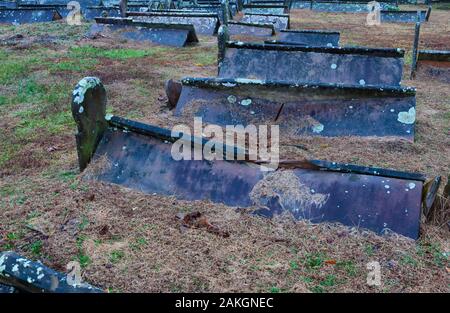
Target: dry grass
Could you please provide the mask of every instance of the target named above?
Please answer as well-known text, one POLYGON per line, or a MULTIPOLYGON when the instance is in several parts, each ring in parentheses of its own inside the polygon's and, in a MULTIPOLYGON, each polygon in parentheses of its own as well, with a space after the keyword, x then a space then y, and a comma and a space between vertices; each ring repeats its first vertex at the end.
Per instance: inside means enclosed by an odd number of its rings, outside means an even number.
MULTIPOLYGON (((205 201, 190 202, 154 195, 146 195, 120 187, 82 180, 78 172, 73 122, 58 119, 69 111, 71 88, 84 76, 99 76, 108 90, 109 112, 169 128, 177 122, 165 103, 163 86, 165 79, 187 76, 212 76, 216 74, 215 58, 217 54, 215 38, 201 37, 199 46, 177 49, 161 49, 147 44, 119 42, 106 38, 91 40, 82 37, 86 27, 69 29, 61 23, 51 28, 52 39, 40 40, 50 28, 44 25, 26 25, 19 27, 2 27, 1 39, 20 33, 24 35, 26 44, 0 46, 0 59, 3 53, 26 64, 26 70, 0 86, 0 92, 9 102, 0 106, 0 249, 12 249, 62 271, 71 259, 78 260, 83 266, 83 276, 89 282, 111 291, 138 292, 180 291, 193 292, 256 292, 260 291, 279 292, 448 292, 448 274, 449 232, 445 220, 448 216, 448 200, 440 202, 441 214, 433 223, 423 223, 421 239, 415 242, 397 236, 379 237, 370 232, 328 224, 315 225, 304 222, 296 222, 285 216, 270 220, 254 216, 245 211, 205 201), (92 58, 70 55, 70 47, 86 45, 106 49, 152 50, 152 55, 125 59, 98 56, 92 58), (230 237, 224 238, 200 228, 181 229, 176 213, 201 211, 212 224, 229 233, 230 237), (371 261, 380 261, 383 286, 373 287, 366 285, 366 264, 371 261), (37 87, 26 85, 25 92, 17 86, 17 81, 36 81, 37 87), (41 98, 48 92, 61 92, 58 99, 41 98), (69 69, 52 70, 52 64, 68 63, 69 69), (40 61, 35 63, 28 60, 31 54, 40 61)), ((281 158, 290 159, 306 157, 387 167, 443 176, 445 185, 450 163, 450 88, 445 84, 429 79, 411 81, 407 80, 414 25, 386 24, 373 28, 365 27, 365 15, 312 13, 308 11, 293 11, 291 15, 291 28, 326 29, 341 29, 341 44, 403 48, 407 50, 404 85, 417 86, 417 135, 415 143, 387 140, 347 138, 336 139, 306 138, 282 142, 281 158), (304 145, 308 151, 296 148, 292 144, 304 145)), ((422 47, 442 49, 450 42, 449 12, 433 10, 430 22, 423 25, 422 47)))

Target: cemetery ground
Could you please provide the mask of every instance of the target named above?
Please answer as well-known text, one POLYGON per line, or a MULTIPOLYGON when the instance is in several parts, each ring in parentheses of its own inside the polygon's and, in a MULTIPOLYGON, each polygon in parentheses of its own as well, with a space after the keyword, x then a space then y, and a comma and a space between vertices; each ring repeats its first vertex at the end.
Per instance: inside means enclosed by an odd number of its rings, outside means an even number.
MULTIPOLYGON (((123 42, 101 37, 90 39, 83 37, 90 25, 72 26, 60 22, 14 26, 0 26, 0 250, 13 250, 62 272, 72 259, 81 263, 84 281, 113 292, 449 292, 449 201, 438 195, 439 215, 432 221, 422 223, 421 237, 417 242, 394 235, 381 237, 367 231, 330 224, 311 224, 284 216, 271 220, 208 201, 183 201, 157 195, 147 195, 121 187, 87 180, 79 173, 74 135, 77 130, 70 111, 71 93, 77 82, 85 76, 98 76, 106 87, 109 113, 169 128, 178 123, 166 104, 164 81, 171 78, 216 76, 217 72, 217 38, 200 36, 200 44, 184 48, 173 48, 141 43, 123 42), (203 228, 182 228, 176 214, 199 211, 213 224, 230 234, 226 239, 203 228), (366 282, 368 271, 366 264, 373 261, 381 263, 382 286, 369 286, 366 282)), ((365 16, 358 14, 338 14, 293 10, 291 14, 291 28, 341 30, 341 45, 401 48, 406 49, 403 85, 417 87, 417 114, 415 143, 387 139, 329 138, 281 138, 281 159, 311 158, 391 168, 442 176, 441 192, 450 172, 450 86, 431 77, 420 76, 415 80, 409 80, 414 24, 385 24, 375 27, 365 26, 365 16)), ((422 25, 421 48, 446 49, 450 41, 450 10, 433 10, 430 21, 422 25)))

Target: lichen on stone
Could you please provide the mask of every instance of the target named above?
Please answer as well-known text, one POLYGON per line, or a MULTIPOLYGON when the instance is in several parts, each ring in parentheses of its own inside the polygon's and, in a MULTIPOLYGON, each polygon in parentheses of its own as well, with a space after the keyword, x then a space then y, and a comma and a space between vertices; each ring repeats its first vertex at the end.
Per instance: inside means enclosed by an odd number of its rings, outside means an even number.
POLYGON ((74 100, 73 98, 74 103, 81 104, 84 100, 84 96, 87 90, 93 88, 98 85, 100 84, 100 80, 98 78, 94 77, 85 77, 79 82, 73 92, 74 100))
POLYGON ((402 123, 407 124, 414 124, 416 115, 416 112, 414 107, 411 107, 407 112, 403 111, 398 113, 398 116, 397 120, 402 123))

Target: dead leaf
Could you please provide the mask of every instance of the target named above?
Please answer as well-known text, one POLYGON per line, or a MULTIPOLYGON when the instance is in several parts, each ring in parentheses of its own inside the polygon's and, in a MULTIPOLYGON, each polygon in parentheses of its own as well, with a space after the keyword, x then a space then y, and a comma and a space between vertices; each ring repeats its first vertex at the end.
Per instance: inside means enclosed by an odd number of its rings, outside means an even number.
POLYGON ((226 231, 221 230, 218 226, 212 224, 208 221, 207 217, 203 215, 198 211, 189 213, 185 214, 181 213, 176 214, 176 218, 182 220, 182 225, 180 226, 180 230, 183 234, 188 228, 205 228, 209 232, 220 236, 226 238, 231 235, 226 231))

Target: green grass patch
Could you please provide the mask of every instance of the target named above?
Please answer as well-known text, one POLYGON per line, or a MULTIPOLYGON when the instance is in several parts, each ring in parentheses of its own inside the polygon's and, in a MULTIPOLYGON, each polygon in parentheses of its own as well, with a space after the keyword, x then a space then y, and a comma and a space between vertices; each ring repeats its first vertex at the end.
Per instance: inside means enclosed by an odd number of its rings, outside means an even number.
POLYGON ((418 263, 417 260, 414 259, 414 257, 408 254, 406 254, 401 258, 400 263, 400 264, 404 265, 408 265, 413 267, 417 267, 418 263))
POLYGON ((433 9, 442 10, 450 10, 450 3, 436 3, 438 4, 433 4, 433 9))
POLYGON ((275 286, 273 286, 269 289, 270 293, 280 293, 281 291, 281 289, 275 286))
POLYGON ((85 71, 94 69, 96 67, 94 66, 98 64, 98 61, 94 59, 78 59, 74 61, 61 61, 54 63, 49 63, 49 67, 48 67, 50 72, 53 73, 64 71, 82 72, 85 71))
POLYGON ((2 142, 4 143, 0 143, 0 166, 2 166, 3 165, 14 157, 21 147, 20 145, 16 144, 8 144, 8 142, 2 142))
POLYGON ((91 260, 89 256, 84 253, 83 248, 83 244, 86 239, 87 238, 83 235, 81 235, 77 237, 76 241, 76 245, 78 252, 76 258, 76 262, 77 260, 81 267, 82 268, 86 268, 91 262, 91 260))
POLYGON ((4 84, 4 85, 17 83, 17 80, 21 78, 26 76, 31 72, 34 65, 39 64, 43 62, 42 57, 38 57, 31 55, 25 57, 9 55, 8 54, 5 58, 3 52, 0 56, 0 84, 4 84))
POLYGON ((348 276, 355 277, 357 274, 357 269, 355 263, 352 261, 339 261, 336 263, 336 267, 344 270, 348 276))
POLYGON ((130 248, 133 250, 140 250, 144 247, 148 245, 148 241, 143 237, 138 237, 140 238, 136 238, 134 242, 130 243, 130 248))
POLYGON ((2 60, 2 62, 0 62, 0 84, 9 84, 15 81, 18 77, 23 76, 28 72, 28 68, 26 63, 21 60, 2 60))
POLYGON ((26 119, 28 118, 24 118, 15 130, 15 134, 20 138, 27 138, 32 137, 33 133, 40 129, 46 130, 50 134, 58 134, 64 131, 66 128, 75 126, 75 123, 69 110, 65 111, 59 112, 44 118, 37 117, 26 119))
POLYGON ((308 253, 305 258, 304 263, 307 268, 312 269, 318 269, 322 267, 323 267, 326 256, 322 253, 308 253))
POLYGON ((40 256, 42 252, 42 241, 39 240, 34 242, 29 245, 29 250, 36 256, 40 256))
POLYGON ((109 262, 116 264, 125 257, 125 253, 123 251, 117 250, 115 250, 111 252, 109 260, 111 261, 109 262))
POLYGON ((323 281, 321 281, 320 285, 324 287, 330 287, 335 286, 337 280, 335 275, 329 274, 331 275, 327 275, 323 281))
POLYGON ((86 45, 87 46, 72 47, 69 52, 69 56, 73 58, 105 58, 123 60, 135 58, 141 58, 154 55, 168 51, 168 48, 160 47, 155 47, 147 49, 107 49, 90 46, 86 45))
POLYGON ((217 56, 215 53, 211 52, 200 52, 190 56, 193 58, 193 62, 194 64, 202 66, 215 65, 217 61, 217 56))
POLYGON ((7 104, 9 103, 8 99, 9 100, 6 96, 0 95, 0 106, 2 106, 7 104))

